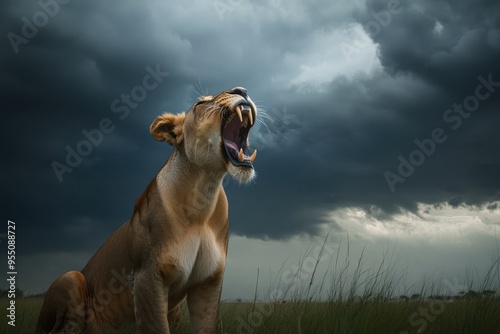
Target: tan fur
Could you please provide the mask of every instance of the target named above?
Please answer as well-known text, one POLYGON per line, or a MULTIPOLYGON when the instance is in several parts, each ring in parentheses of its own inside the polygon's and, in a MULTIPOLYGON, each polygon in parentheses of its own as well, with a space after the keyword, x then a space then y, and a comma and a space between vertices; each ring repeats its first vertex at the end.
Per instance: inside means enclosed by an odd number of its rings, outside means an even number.
MULTIPOLYGON (((155 139, 167 142, 175 147, 168 160, 141 196, 137 200, 132 217, 114 233, 110 237, 93 256, 81 272, 71 271, 58 278, 49 288, 40 313, 37 329, 39 333, 80 333, 88 329, 117 327, 128 321, 135 321, 141 333, 170 333, 169 326, 174 327, 179 323, 180 303, 186 298, 194 333, 215 333, 217 326, 217 312, 225 265, 229 232, 228 227, 228 205, 222 182, 224 175, 228 172, 242 182, 246 182, 255 176, 253 169, 245 166, 233 166, 224 155, 221 148, 222 110, 234 112, 235 106, 242 102, 242 97, 231 90, 214 96, 202 97, 187 114, 163 114, 152 123, 150 131, 155 139)), ((254 113, 256 118, 256 107, 248 99, 254 113)))

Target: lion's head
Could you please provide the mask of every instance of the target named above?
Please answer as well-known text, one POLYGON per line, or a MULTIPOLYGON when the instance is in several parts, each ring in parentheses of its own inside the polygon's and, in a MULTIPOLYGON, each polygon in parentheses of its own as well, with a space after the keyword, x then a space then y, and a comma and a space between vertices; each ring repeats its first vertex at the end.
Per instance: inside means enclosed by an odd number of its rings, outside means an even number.
POLYGON ((249 182, 255 175, 253 165, 256 155, 256 149, 250 156, 248 140, 249 131, 257 119, 257 108, 248 95, 246 88, 237 87, 212 96, 202 96, 191 108, 188 112, 175 115, 167 113, 157 117, 150 127, 150 131, 154 138, 160 141, 165 140, 185 154, 188 160, 195 165, 215 171, 222 171, 227 172, 241 182, 249 182))

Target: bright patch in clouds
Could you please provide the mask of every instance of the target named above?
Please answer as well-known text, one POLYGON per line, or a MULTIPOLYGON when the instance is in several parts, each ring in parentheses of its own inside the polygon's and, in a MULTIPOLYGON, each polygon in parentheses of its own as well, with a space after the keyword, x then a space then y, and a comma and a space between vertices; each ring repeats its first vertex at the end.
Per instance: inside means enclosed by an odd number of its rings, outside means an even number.
POLYGON ((333 222, 352 235, 366 240, 379 239, 418 241, 439 242, 445 239, 452 239, 454 243, 469 243, 471 235, 484 235, 495 236, 500 224, 500 208, 492 209, 482 208, 473 210, 468 207, 459 206, 455 208, 447 204, 440 206, 435 206, 420 204, 418 213, 405 212, 394 216, 389 220, 380 220, 370 215, 358 208, 340 208, 328 214, 328 219, 333 222))
POLYGON ((316 86, 330 82, 336 77, 341 75, 351 77, 357 73, 362 72, 369 73, 375 68, 381 67, 376 52, 376 46, 363 29, 360 24, 354 24, 343 30, 325 30, 317 32, 310 37, 310 43, 306 46, 309 52, 298 55, 289 55, 286 60, 299 63, 299 75, 290 81, 292 85, 298 85, 305 84, 316 86))
POLYGON ((436 21, 434 28, 434 32, 438 35, 440 35, 443 30, 444 27, 443 26, 439 21, 436 21))

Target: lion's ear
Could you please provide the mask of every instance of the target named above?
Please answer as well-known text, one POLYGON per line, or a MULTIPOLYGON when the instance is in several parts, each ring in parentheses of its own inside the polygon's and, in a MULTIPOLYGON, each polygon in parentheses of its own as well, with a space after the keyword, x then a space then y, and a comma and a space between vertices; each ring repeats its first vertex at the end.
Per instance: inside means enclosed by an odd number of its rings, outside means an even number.
POLYGON ((166 140, 170 145, 177 146, 182 142, 183 138, 183 125, 185 117, 185 113, 181 113, 176 115, 166 113, 157 117, 153 122, 150 127, 150 132, 155 139, 159 141, 166 140))

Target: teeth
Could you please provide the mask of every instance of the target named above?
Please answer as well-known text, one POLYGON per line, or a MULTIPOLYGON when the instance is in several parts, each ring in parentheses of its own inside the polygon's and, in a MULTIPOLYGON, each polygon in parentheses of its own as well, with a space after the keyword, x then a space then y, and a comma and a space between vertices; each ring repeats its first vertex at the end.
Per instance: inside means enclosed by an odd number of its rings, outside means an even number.
POLYGON ((253 154, 249 157, 250 162, 253 163, 255 159, 257 154, 257 150, 254 150, 253 154))
POLYGON ((239 118, 241 123, 243 123, 243 118, 242 111, 248 111, 247 113, 249 120, 249 121, 252 126, 254 121, 253 118, 252 111, 250 107, 250 106, 243 104, 241 105, 236 106, 235 111, 237 114, 239 118))
POLYGON ((235 110, 239 118, 241 123, 243 122, 243 119, 241 111, 241 106, 239 105, 237 106, 236 106, 235 110))
POLYGON ((257 154, 257 150, 254 150, 253 154, 249 157, 244 154, 242 148, 240 148, 240 150, 238 154, 238 160, 241 162, 248 160, 252 163, 253 163, 255 159, 257 154))

